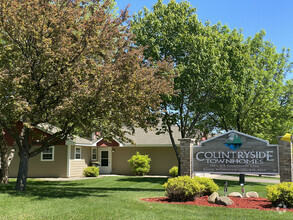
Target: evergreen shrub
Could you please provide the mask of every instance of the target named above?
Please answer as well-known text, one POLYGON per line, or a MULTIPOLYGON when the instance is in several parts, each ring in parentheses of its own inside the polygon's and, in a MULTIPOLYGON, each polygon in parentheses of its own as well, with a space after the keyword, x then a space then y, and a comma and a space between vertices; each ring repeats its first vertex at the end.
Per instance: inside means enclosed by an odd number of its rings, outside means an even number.
POLYGON ((282 183, 274 185, 268 186, 267 187, 268 192, 267 197, 268 200, 271 201, 274 206, 285 205, 288 207, 293 207, 293 183, 291 182, 282 182, 282 183))
POLYGON ((138 176, 142 176, 148 173, 150 169, 150 164, 149 164, 151 160, 148 155, 142 155, 138 152, 136 152, 136 154, 131 157, 128 161, 129 164, 134 174, 138 176))
POLYGON ((84 168, 83 173, 84 176, 87 177, 98 177, 99 175, 99 169, 98 167, 90 166, 91 167, 84 168))
POLYGON ((173 177, 177 177, 178 175, 178 167, 177 166, 173 166, 169 171, 169 175, 173 177))
POLYGON ((178 177, 172 178, 168 179, 168 180, 163 186, 165 189, 166 194, 171 201, 176 201, 180 202, 185 201, 193 201, 196 196, 201 196, 204 190, 204 185, 201 184, 197 182, 193 179, 188 176, 180 176, 178 177))
POLYGON ((205 188, 203 192, 203 196, 210 195, 214 192, 217 192, 219 190, 219 186, 210 178, 204 177, 194 177, 193 179, 197 182, 205 186, 205 188))

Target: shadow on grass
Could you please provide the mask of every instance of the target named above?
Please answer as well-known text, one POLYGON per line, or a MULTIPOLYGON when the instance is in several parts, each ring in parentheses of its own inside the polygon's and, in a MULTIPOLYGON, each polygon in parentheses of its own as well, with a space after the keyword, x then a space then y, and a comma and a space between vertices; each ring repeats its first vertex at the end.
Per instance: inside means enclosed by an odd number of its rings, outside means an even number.
POLYGON ((65 198, 90 197, 109 197, 112 193, 120 191, 121 192, 126 191, 133 192, 158 191, 162 191, 162 189, 150 189, 141 187, 111 187, 91 186, 87 187, 82 184, 74 182, 67 182, 39 181, 29 181, 25 192, 15 192, 14 187, 15 183, 9 183, 8 185, 0 184, 0 194, 8 194, 12 196, 19 197, 29 197, 33 200, 40 200, 50 198, 65 198))
POLYGON ((30 181, 30 179, 27 183, 28 185, 33 186, 80 186, 85 184, 81 182, 64 181, 48 181, 38 180, 30 181))
MULTIPOLYGON (((162 192, 164 189, 159 189, 149 188, 150 184, 160 185, 164 184, 167 180, 167 178, 145 177, 126 177, 113 180, 113 182, 108 182, 112 184, 107 187, 107 182, 92 182, 84 181, 86 182, 75 181, 71 182, 55 181, 27 181, 27 188, 26 192, 16 192, 14 189, 15 182, 11 182, 10 184, 6 185, 0 184, 0 194, 8 194, 12 196, 19 197, 28 197, 34 200, 40 200, 50 198, 66 198, 99 197, 110 197, 112 193, 123 192, 162 192), (113 185, 117 180, 117 186, 113 185)), ((235 187, 239 187, 239 181, 228 181, 228 187, 231 188, 235 187)), ((261 186, 267 185, 262 183, 257 183, 247 182, 246 187, 261 186)), ((223 188, 226 180, 214 180, 216 184, 223 188)))
POLYGON ((126 178, 122 178, 117 180, 117 181, 122 182, 127 182, 144 183, 153 183, 162 185, 163 184, 166 182, 167 182, 168 178, 154 177, 130 177, 126 178))

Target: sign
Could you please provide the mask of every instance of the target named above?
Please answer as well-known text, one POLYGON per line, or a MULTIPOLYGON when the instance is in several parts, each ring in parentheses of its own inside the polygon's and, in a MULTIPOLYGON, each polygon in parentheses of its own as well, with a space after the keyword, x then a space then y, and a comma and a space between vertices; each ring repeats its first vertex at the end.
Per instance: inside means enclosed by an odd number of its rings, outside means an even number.
POLYGON ((270 145, 267 141, 235 131, 231 131, 203 142, 198 146, 193 147, 193 171, 199 173, 201 172, 216 173, 251 174, 279 174, 278 161, 278 145, 270 145))

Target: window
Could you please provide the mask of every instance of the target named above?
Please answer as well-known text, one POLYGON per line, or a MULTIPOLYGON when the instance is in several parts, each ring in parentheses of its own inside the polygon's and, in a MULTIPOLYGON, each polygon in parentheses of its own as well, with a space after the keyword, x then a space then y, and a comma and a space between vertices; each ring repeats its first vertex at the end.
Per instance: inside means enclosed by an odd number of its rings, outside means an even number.
POLYGON ((101 166, 108 166, 109 164, 109 152, 107 151, 101 151, 101 166))
POLYGON ((97 160, 97 149, 96 148, 92 148, 92 160, 97 160))
POLYGON ((75 147, 75 157, 73 157, 77 160, 81 159, 81 147, 75 147))
POLYGON ((41 153, 41 161, 54 161, 54 146, 50 146, 52 147, 49 147, 41 153))

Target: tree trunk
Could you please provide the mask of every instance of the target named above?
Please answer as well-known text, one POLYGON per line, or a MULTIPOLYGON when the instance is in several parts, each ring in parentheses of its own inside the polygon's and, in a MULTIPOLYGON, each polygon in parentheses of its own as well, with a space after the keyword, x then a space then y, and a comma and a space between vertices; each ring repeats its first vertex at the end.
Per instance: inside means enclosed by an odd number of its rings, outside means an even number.
POLYGON ((169 122, 167 122, 168 131, 172 145, 175 152, 178 164, 178 176, 182 175, 181 174, 181 162, 180 153, 179 153, 177 145, 176 146, 175 142, 172 132, 173 132, 171 128, 171 124, 170 126, 169 122))
POLYGON ((3 128, 0 128, 0 183, 4 184, 8 184, 9 182, 9 167, 11 162, 14 157, 16 146, 14 145, 15 146, 11 149, 9 155, 8 152, 9 152, 7 144, 5 141, 5 133, 3 128))
POLYGON ((0 183, 4 184, 8 184, 9 182, 9 168, 8 161, 2 161, 2 158, 1 161, 1 171, 0 178, 1 176, 0 183))
POLYGON ((24 149, 20 149, 19 153, 18 153, 20 160, 18 172, 17 181, 15 186, 15 190, 18 191, 25 191, 26 187, 27 178, 28 168, 29 157, 29 153, 28 151, 24 149))
POLYGON ((9 183, 9 167, 14 157, 15 153, 15 146, 11 149, 9 155, 8 154, 8 147, 3 145, 0 147, 0 151, 1 159, 0 157, 1 162, 0 167, 1 165, 0 174, 0 183, 7 184, 9 183))
POLYGON ((2 164, 4 160, 5 156, 5 150, 4 135, 4 129, 3 131, 2 127, 0 127, 0 183, 2 183, 3 173, 4 169, 3 171, 3 166, 2 164))
POLYGON ((3 140, 1 140, 0 153, 1 166, 0 177, 0 183, 7 184, 9 183, 8 167, 8 163, 7 163, 8 161, 6 160, 7 156, 7 145, 6 147, 3 140))

